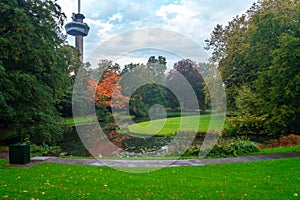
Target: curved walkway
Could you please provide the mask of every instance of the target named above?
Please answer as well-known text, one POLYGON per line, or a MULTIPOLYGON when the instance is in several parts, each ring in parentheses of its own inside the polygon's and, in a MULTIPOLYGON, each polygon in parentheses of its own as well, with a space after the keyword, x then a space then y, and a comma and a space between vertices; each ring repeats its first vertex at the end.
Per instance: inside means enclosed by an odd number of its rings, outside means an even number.
POLYGON ((155 167, 174 166, 172 167, 181 166, 198 166, 216 164, 232 163, 243 162, 250 162, 268 160, 272 160, 284 158, 291 158, 300 157, 300 152, 290 152, 288 153, 284 153, 264 154, 244 156, 223 158, 215 158, 193 159, 169 160, 118 160, 98 159, 100 160, 94 159, 82 159, 70 158, 48 157, 32 157, 30 161, 37 162, 45 162, 63 164, 88 165, 89 166, 102 166, 125 167, 155 167))

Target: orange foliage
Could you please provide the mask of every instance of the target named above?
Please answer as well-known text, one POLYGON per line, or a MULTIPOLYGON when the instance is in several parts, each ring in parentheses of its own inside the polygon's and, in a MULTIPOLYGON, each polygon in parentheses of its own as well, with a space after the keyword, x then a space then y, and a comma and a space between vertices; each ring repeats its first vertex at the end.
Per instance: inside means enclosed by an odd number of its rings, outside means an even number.
POLYGON ((92 79, 92 78, 88 80, 89 86, 88 84, 88 89, 91 94, 95 91, 95 94, 94 94, 92 99, 95 101, 96 105, 104 105, 119 109, 124 108, 126 102, 129 101, 129 97, 123 96, 122 93, 122 87, 118 84, 122 77, 113 71, 107 71, 105 72, 104 72, 102 81, 99 84, 96 79, 92 79), (113 101, 112 103, 112 99, 113 97, 113 101))
POLYGON ((268 148, 283 147, 287 147, 300 145, 300 135, 290 134, 286 136, 282 136, 278 139, 273 139, 269 141, 267 145, 262 145, 261 148, 268 148))

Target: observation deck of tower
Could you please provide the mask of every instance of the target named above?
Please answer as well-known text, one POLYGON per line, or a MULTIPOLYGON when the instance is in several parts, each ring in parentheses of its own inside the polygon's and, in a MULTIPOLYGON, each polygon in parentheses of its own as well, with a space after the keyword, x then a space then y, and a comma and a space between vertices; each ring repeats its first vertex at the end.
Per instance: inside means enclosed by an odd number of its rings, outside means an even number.
POLYGON ((85 17, 84 15, 80 13, 81 5, 81 4, 80 0, 78 0, 78 12, 77 14, 73 13, 72 17, 73 21, 66 24, 65 27, 67 34, 74 36, 75 36, 75 47, 79 50, 80 54, 80 58, 82 62, 83 60, 83 37, 87 36, 90 28, 86 23, 83 23, 83 19, 85 19, 85 17))

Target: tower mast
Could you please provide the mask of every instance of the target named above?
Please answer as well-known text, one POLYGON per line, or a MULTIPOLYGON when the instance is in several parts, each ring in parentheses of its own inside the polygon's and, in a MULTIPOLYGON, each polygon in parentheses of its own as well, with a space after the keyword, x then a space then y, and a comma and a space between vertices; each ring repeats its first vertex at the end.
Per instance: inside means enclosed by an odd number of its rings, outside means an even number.
POLYGON ((80 54, 80 58, 82 62, 83 60, 83 37, 87 36, 90 28, 86 23, 83 23, 83 19, 85 19, 85 17, 84 15, 80 13, 81 8, 81 4, 80 0, 78 0, 78 12, 77 14, 73 13, 72 20, 73 18, 73 21, 69 23, 67 23, 65 27, 67 32, 67 34, 74 36, 75 36, 75 47, 79 50, 80 54))
POLYGON ((78 0, 78 13, 80 13, 81 7, 81 2, 82 1, 78 0))

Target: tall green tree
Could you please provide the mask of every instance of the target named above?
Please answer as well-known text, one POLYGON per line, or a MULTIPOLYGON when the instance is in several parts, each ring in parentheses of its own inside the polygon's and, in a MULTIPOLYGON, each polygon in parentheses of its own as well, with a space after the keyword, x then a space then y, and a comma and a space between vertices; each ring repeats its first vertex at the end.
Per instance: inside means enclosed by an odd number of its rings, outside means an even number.
MULTIPOLYGON (((178 91, 183 97, 182 98, 182 102, 186 110, 190 109, 199 108, 203 110, 205 110, 205 99, 204 86, 205 84, 203 78, 198 70, 199 70, 198 65, 193 61, 189 59, 183 59, 174 64, 174 69, 171 70, 168 75, 168 84, 171 85, 177 85, 178 91), (190 94, 186 93, 186 89, 182 88, 182 84, 179 80, 179 74, 180 74, 188 81, 194 92, 196 96, 198 101, 198 105, 193 105, 195 102, 190 98, 190 94), (179 88, 181 88, 181 92, 180 90, 179 88)), ((170 97, 172 97, 171 94, 170 97)))
POLYGON ((146 65, 142 64, 132 64, 125 65, 124 69, 122 70, 121 74, 124 79, 122 79, 122 83, 125 95, 131 95, 132 97, 130 104, 130 112, 134 115, 140 117, 146 116, 150 107, 156 104, 166 105, 166 90, 164 86, 161 85, 165 83, 166 78, 165 72, 167 68, 166 66, 167 62, 165 57, 161 56, 156 57, 154 56, 150 56, 146 65), (131 94, 126 94, 126 91, 131 91, 131 94), (136 88, 137 84, 139 87, 136 88))
POLYGON ((156 56, 152 56, 150 57, 149 57, 148 61, 146 65, 147 65, 147 69, 151 71, 152 72, 154 77, 160 81, 162 81, 159 79, 164 79, 165 77, 165 72, 167 68, 166 63, 167 65, 166 58, 162 56, 158 56, 158 58, 154 57, 156 56))
POLYGON ((162 56, 158 56, 158 58, 154 57, 156 56, 151 56, 148 60, 147 65, 146 63, 147 68, 152 74, 154 83, 145 85, 140 89, 144 90, 141 92, 144 103, 145 103, 149 106, 153 105, 158 104, 166 106, 167 101, 166 100, 166 91, 165 87, 160 84, 165 84, 166 79, 166 75, 165 72, 167 68, 166 63, 167 65, 166 58, 162 56))
POLYGON ((300 20, 300 5, 299 1, 278 1, 274 2, 265 2, 262 8, 253 18, 254 26, 250 33, 252 45, 262 47, 265 43, 269 48, 264 47, 255 52, 250 52, 260 59, 253 59, 254 63, 260 62, 264 69, 260 73, 258 79, 255 81, 256 87, 252 89, 263 102, 260 108, 264 113, 254 114, 257 116, 266 115, 266 120, 264 128, 267 133, 274 135, 294 133, 300 134, 300 127, 299 122, 300 112, 299 108, 300 90, 300 20), (263 51, 267 52, 261 57, 256 54, 263 54, 263 51), (273 35, 272 38, 267 36, 273 35))
POLYGON ((88 68, 89 64, 90 63, 87 63, 83 64, 80 59, 80 54, 78 50, 73 47, 68 45, 64 45, 62 48, 62 56, 60 57, 61 61, 58 61, 65 64, 70 67, 68 67, 68 72, 70 79, 70 84, 67 84, 65 88, 63 89, 66 89, 60 102, 58 102, 57 106, 58 110, 61 114, 62 117, 70 117, 73 115, 72 110, 72 103, 73 85, 75 81, 76 75, 77 75, 80 68, 84 69, 88 68))
POLYGON ((0 10, 1 14, 0 23, 0 101, 0 117, 1 123, 7 126, 16 126, 18 133, 22 136, 21 140, 28 139, 33 142, 41 144, 54 144, 60 140, 65 129, 64 123, 57 109, 57 104, 59 104, 66 93, 66 89, 72 82, 71 72, 76 72, 78 66, 73 65, 72 58, 76 52, 70 47, 64 46, 64 38, 61 29, 66 16, 61 12, 61 8, 55 2, 48 0, 36 0, 32 1, 20 0, 5 0, 0 2, 0 10))
POLYGON ((121 73, 122 78, 121 83, 123 89, 122 93, 126 96, 128 96, 131 98, 129 104, 129 114, 134 116, 137 117, 143 117, 147 116, 149 108, 149 105, 145 103, 143 97, 145 86, 147 86, 149 82, 152 82, 154 77, 152 72, 148 70, 146 65, 142 64, 135 64, 131 63, 126 65, 125 66, 121 73))
POLYGON ((212 60, 217 63, 226 87, 229 106, 236 116, 232 121, 232 126, 235 132, 239 134, 265 134, 277 136, 284 134, 295 133, 299 134, 299 123, 297 122, 300 116, 299 107, 299 72, 300 68, 299 57, 300 56, 299 49, 300 5, 299 1, 289 0, 264 0, 255 4, 241 17, 237 17, 224 28, 217 26, 210 40, 207 40, 208 44, 208 48, 213 48, 213 53, 212 60))
POLYGON ((211 63, 199 63, 198 65, 198 69, 199 73, 203 76, 205 83, 204 89, 205 97, 205 107, 210 109, 214 109, 219 112, 226 112, 226 102, 225 89, 224 84, 222 80, 221 75, 216 65, 215 65, 211 63))
POLYGON ((226 26, 217 25, 214 30, 209 40, 206 40, 207 44, 207 49, 212 49, 213 51, 211 60, 213 65, 218 66, 218 70, 222 77, 223 81, 226 86, 227 102, 227 108, 230 113, 236 109, 235 99, 237 95, 239 90, 243 85, 251 83, 256 77, 255 71, 256 66, 252 66, 248 63, 247 58, 248 47, 246 33, 248 25, 248 19, 247 15, 240 16, 242 17, 237 16, 226 26))

